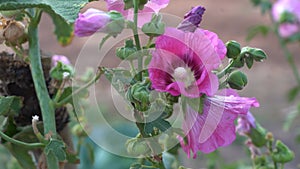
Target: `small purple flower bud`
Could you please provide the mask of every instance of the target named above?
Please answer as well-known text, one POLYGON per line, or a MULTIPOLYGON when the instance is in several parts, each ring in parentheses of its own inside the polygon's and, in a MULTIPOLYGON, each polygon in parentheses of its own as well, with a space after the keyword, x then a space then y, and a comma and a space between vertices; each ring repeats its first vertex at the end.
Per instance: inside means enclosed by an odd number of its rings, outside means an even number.
POLYGON ((100 10, 92 8, 89 8, 86 12, 82 13, 80 13, 78 18, 76 19, 75 24, 75 30, 74 32, 76 36, 80 37, 89 36, 95 33, 96 32, 101 31, 111 20, 111 19, 110 15, 100 10))
POLYGON ((55 67, 56 66, 58 62, 62 62, 63 64, 70 65, 71 63, 67 57, 62 55, 53 55, 52 58, 52 66, 55 67))
POLYGON ((246 135, 250 133, 251 129, 252 128, 256 128, 255 118, 254 117, 251 112, 248 112, 247 115, 242 115, 238 120, 238 124, 236 128, 236 131, 241 135, 246 135))
POLYGON ((184 19, 179 25, 177 28, 184 31, 194 32, 199 26, 202 20, 202 17, 205 11, 205 8, 201 6, 197 6, 193 8, 191 8, 193 9, 186 14, 185 13, 184 19))

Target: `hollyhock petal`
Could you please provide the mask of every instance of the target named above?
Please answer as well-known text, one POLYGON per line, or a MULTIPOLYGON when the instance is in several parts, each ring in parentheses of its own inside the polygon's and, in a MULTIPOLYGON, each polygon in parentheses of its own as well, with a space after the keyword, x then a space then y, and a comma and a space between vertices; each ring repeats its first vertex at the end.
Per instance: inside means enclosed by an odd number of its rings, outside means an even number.
POLYGON ((167 7, 168 3, 169 5, 169 0, 151 0, 144 6, 150 8, 156 12, 156 13, 160 12, 158 11, 164 8, 167 7))
POLYGON ((53 55, 51 59, 51 63, 54 68, 56 66, 58 62, 60 62, 64 64, 69 65, 72 63, 70 61, 66 56, 62 55, 53 55))
POLYGON ((92 35, 93 34, 98 31, 101 31, 111 20, 110 16, 106 13, 100 10, 92 8, 89 8, 86 12, 82 13, 80 13, 78 18, 75 20, 74 29, 74 34, 79 37, 88 36, 92 35))
POLYGON ((207 30, 203 30, 205 35, 210 39, 212 44, 214 47, 214 48, 218 55, 221 60, 224 59, 227 51, 227 49, 224 43, 219 39, 217 34, 213 32, 211 32, 207 30))
POLYGON ((149 65, 149 76, 152 83, 152 87, 158 91, 168 92, 175 96, 182 94, 187 97, 196 98, 204 94, 211 96, 217 91, 219 84, 216 74, 211 73, 211 71, 219 66, 221 62, 217 52, 210 39, 205 35, 203 31, 199 30, 192 33, 190 32, 186 32, 173 28, 167 28, 164 35, 159 36, 156 41, 156 49, 152 53, 152 59, 149 65), (183 71, 181 76, 178 70, 183 71), (181 77, 178 79, 178 75, 181 77))
POLYGON ((238 118, 238 123, 236 127, 236 132, 240 134, 241 135, 247 135, 251 130, 251 128, 256 128, 256 126, 255 119, 251 112, 248 112, 247 115, 241 115, 239 119, 238 118))
POLYGON ((280 36, 284 37, 285 38, 289 37, 290 36, 291 36, 299 31, 299 25, 287 23, 284 23, 280 25, 279 28, 279 32, 280 36))
MULTIPOLYGON (((203 114, 200 114, 189 106, 187 106, 185 117, 185 121, 183 125, 183 129, 186 135, 188 143, 186 143, 179 136, 179 140, 183 149, 188 155, 190 158, 190 151, 192 151, 194 155, 193 156, 195 159, 197 156, 197 152, 200 151, 204 153, 209 153, 215 151, 219 147, 230 145, 234 141, 236 137, 235 131, 236 131, 234 122, 238 115, 246 115, 250 108, 260 106, 255 98, 248 98, 236 96, 230 95, 232 96, 221 96, 207 97, 204 102, 203 114)), ((224 93, 232 93, 230 91, 226 92, 224 93)))
POLYGON ((287 22, 280 24, 279 29, 279 33, 282 37, 286 38, 300 31, 300 1, 298 0, 279 0, 273 5, 272 10, 272 15, 274 20, 278 22, 279 22, 282 14, 286 12, 293 14, 295 18, 295 21, 292 23, 287 22))

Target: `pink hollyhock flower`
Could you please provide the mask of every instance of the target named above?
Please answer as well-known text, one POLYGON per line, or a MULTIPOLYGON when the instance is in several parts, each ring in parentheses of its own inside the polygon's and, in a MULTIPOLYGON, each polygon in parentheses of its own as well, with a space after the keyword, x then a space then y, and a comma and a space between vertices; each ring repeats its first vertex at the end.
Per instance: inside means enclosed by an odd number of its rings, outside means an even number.
MULTIPOLYGON (((146 3, 143 10, 139 10, 138 25, 138 27, 141 27, 146 23, 151 21, 152 15, 154 13, 158 13, 160 9, 164 8, 168 5, 169 1, 170 0, 149 0, 147 4, 146 3)), ((115 10, 123 14, 124 17, 128 20, 129 20, 133 21, 134 13, 134 9, 124 10, 124 4, 123 0, 104 0, 106 1, 108 10, 115 10)))
POLYGON ((164 34, 158 37, 156 41, 156 48, 152 54, 152 59, 149 65, 149 76, 152 83, 152 87, 156 90, 162 92, 168 92, 174 96, 178 96, 181 94, 187 97, 196 98, 204 94, 211 96, 217 91, 219 84, 217 76, 211 72, 214 69, 218 68, 221 63, 221 59, 223 59, 226 53, 226 48, 222 41, 218 37, 215 33, 204 30, 197 29, 194 33, 186 32, 173 28, 167 28, 164 34))
POLYGON ((273 6, 272 10, 272 14, 275 21, 279 22, 282 16, 285 12, 287 12, 291 14, 295 17, 294 20, 296 21, 292 22, 285 22, 281 24, 279 28, 279 32, 282 37, 288 37, 300 31, 300 1, 298 0, 278 0, 273 6))
POLYGON ((185 13, 184 19, 179 25, 177 28, 184 31, 194 32, 199 26, 202 20, 202 17, 205 11, 205 8, 201 6, 197 6, 193 8, 191 8, 193 9, 186 14, 185 13))
POLYGON ((251 128, 256 128, 255 118, 254 117, 251 112, 249 112, 245 115, 241 115, 239 119, 238 120, 238 124, 236 128, 236 131, 241 135, 247 135, 251 130, 251 128))
POLYGON ((197 158, 197 152, 200 151, 204 153, 210 153, 214 151, 219 147, 230 145, 236 138, 234 120, 240 115, 246 115, 251 107, 258 107, 259 104, 255 98, 251 98, 241 97, 237 96, 233 90, 222 90, 223 94, 210 97, 206 97, 204 101, 203 111, 202 115, 189 106, 187 106, 185 114, 185 120, 183 124, 183 129, 186 135, 186 143, 183 138, 179 136, 180 143, 183 149, 187 154, 189 158, 193 152, 193 158, 197 158))
POLYGON ((67 57, 63 55, 53 55, 51 59, 52 65, 54 68, 56 66, 58 62, 60 62, 67 65, 71 65, 71 63, 67 57))
POLYGON ((101 31, 111 20, 111 16, 106 13, 100 10, 92 8, 89 8, 86 12, 82 13, 80 13, 78 18, 75 21, 75 28, 74 32, 76 36, 80 37, 89 36, 95 33, 96 32, 101 31))

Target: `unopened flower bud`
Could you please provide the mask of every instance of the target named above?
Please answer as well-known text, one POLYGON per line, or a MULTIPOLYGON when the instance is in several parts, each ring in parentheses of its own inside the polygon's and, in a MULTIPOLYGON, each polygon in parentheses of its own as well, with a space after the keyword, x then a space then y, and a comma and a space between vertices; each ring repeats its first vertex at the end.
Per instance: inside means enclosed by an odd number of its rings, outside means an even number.
POLYGON ((202 17, 205 11, 205 8, 201 6, 196 6, 184 16, 184 20, 179 24, 177 28, 184 31, 190 32, 194 32, 199 26, 202 20, 202 17))
POLYGON ((234 59, 238 57, 241 51, 241 48, 239 43, 235 41, 231 40, 230 42, 229 40, 226 44, 227 51, 226 56, 229 58, 234 58, 234 59))
POLYGON ((139 82, 135 84, 129 88, 126 95, 129 101, 131 101, 131 102, 137 110, 142 111, 147 111, 150 107, 150 97, 149 82, 143 81, 145 82, 139 82))
POLYGON ((275 146, 275 151, 271 154, 273 155, 271 155, 274 162, 282 163, 286 163, 293 160, 295 156, 293 152, 294 151, 292 151, 283 143, 279 140, 277 140, 275 146))
POLYGON ((256 128, 256 122, 254 117, 251 112, 248 112, 247 115, 240 115, 239 120, 238 118, 236 130, 240 135, 244 135, 245 136, 249 134, 253 128, 256 128))
POLYGON ((256 156, 254 159, 255 169, 273 169, 273 167, 269 166, 269 162, 268 164, 266 157, 264 155, 262 156, 256 156))
POLYGON ((63 55, 53 55, 51 59, 51 63, 54 68, 56 66, 58 62, 60 62, 67 65, 71 65, 71 64, 70 60, 65 56, 63 55))
POLYGON ((89 36, 97 32, 104 32, 109 33, 114 35, 119 33, 123 30, 124 26, 124 21, 123 16, 119 13, 115 11, 112 11, 108 13, 102 11, 97 9, 91 8, 86 11, 87 12, 81 13, 80 13, 78 18, 76 19, 75 24, 74 32, 76 36, 80 37, 89 36))
POLYGON ((153 15, 151 20, 152 21, 143 25, 142 30, 145 34, 151 37, 155 37, 160 35, 164 33, 165 29, 165 24, 161 22, 161 18, 162 19, 161 15, 153 15))
POLYGON ((266 131, 259 123, 256 123, 256 127, 251 129, 249 133, 248 134, 248 135, 252 142, 256 147, 260 147, 265 146, 267 142, 266 137, 267 132, 266 131))
POLYGON ((135 156, 146 155, 150 152, 151 152, 151 150, 148 145, 146 141, 141 139, 134 138, 132 139, 131 139, 126 142, 127 150, 128 153, 135 156))
POLYGON ((50 70, 50 75, 53 79, 61 81, 62 80, 66 78, 67 77, 72 77, 74 75, 75 71, 71 64, 65 64, 60 61, 57 61, 56 64, 57 65, 50 70))
POLYGON ((233 89, 242 90, 247 84, 247 76, 245 74, 240 71, 235 71, 230 74, 228 80, 227 78, 229 86, 233 89))
POLYGON ((18 21, 11 21, 7 26, 4 31, 3 33, 4 39, 5 37, 6 42, 12 43, 14 44, 21 40, 21 39, 25 34, 25 26, 22 22, 18 21))
POLYGON ((272 133, 270 132, 269 131, 266 135, 266 139, 269 141, 274 141, 274 137, 272 133))
POLYGON ((248 57, 252 58, 256 61, 262 61, 266 59, 267 59, 267 57, 266 53, 262 50, 257 48, 245 47, 243 48, 242 49, 241 54, 243 58, 247 58, 248 57))
POLYGON ((137 51, 137 48, 134 46, 133 41, 134 40, 130 39, 125 41, 125 46, 123 47, 117 48, 116 52, 116 56, 123 60, 128 59, 133 59, 135 58, 134 55, 137 51))

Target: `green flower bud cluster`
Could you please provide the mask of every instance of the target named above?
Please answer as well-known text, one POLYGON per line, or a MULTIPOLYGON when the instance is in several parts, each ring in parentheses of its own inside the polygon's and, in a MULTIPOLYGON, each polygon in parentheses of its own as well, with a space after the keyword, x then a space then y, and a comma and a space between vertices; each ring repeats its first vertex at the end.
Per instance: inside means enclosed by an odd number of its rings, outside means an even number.
POLYGON ((65 64, 59 61, 56 66, 51 69, 50 74, 51 77, 56 80, 61 81, 66 78, 69 77, 75 76, 74 75, 75 71, 73 67, 71 65, 65 64))
POLYGON ((150 22, 143 25, 142 30, 145 34, 151 37, 155 37, 160 35, 164 33, 165 29, 165 24, 160 20, 162 20, 162 16, 161 15, 153 14, 152 18, 150 22))
POLYGON ((271 155, 274 162, 283 163, 281 164, 289 162, 293 160, 295 156, 293 152, 294 151, 292 151, 283 143, 279 140, 277 140, 275 145, 275 149, 272 154, 273 155, 271 155))
POLYGON ((137 138, 134 138, 127 140, 126 144, 127 150, 127 151, 130 155, 137 156, 145 156, 151 152, 151 150, 149 146, 145 140, 143 139, 137 138))
POLYGON ((137 51, 137 49, 134 44, 132 39, 129 39, 125 41, 125 46, 118 48, 117 48, 116 52, 116 56, 123 60, 127 60, 125 59, 131 60, 136 58, 136 55, 135 55, 137 51))
POLYGON ((150 81, 147 79, 146 79, 142 82, 138 82, 133 85, 130 87, 129 88, 126 94, 127 99, 133 104, 134 108, 138 110, 143 112, 148 110, 150 107, 150 81))
POLYGON ((238 42, 231 40, 226 43, 227 52, 226 55, 230 60, 230 64, 223 70, 217 74, 219 78, 222 78, 225 74, 229 74, 224 84, 226 86, 228 82, 229 87, 233 89, 240 90, 241 90, 246 86, 248 82, 247 77, 243 72, 235 70, 242 67, 246 64, 246 66, 250 69, 253 65, 254 61, 256 61, 260 62, 267 58, 267 56, 263 50, 257 48, 245 47, 241 48, 240 44, 238 42))
POLYGON ((263 50, 256 48, 248 47, 244 47, 241 49, 240 45, 238 42, 234 41, 230 41, 226 43, 227 52, 226 55, 228 58, 232 59, 233 62, 232 67, 236 68, 240 68, 244 66, 246 62, 246 64, 249 69, 253 66, 253 62, 256 61, 260 62, 267 58, 267 56, 263 50))
POLYGON ((254 159, 255 169, 274 169, 274 167, 268 163, 268 162, 265 156, 256 156, 254 159))

